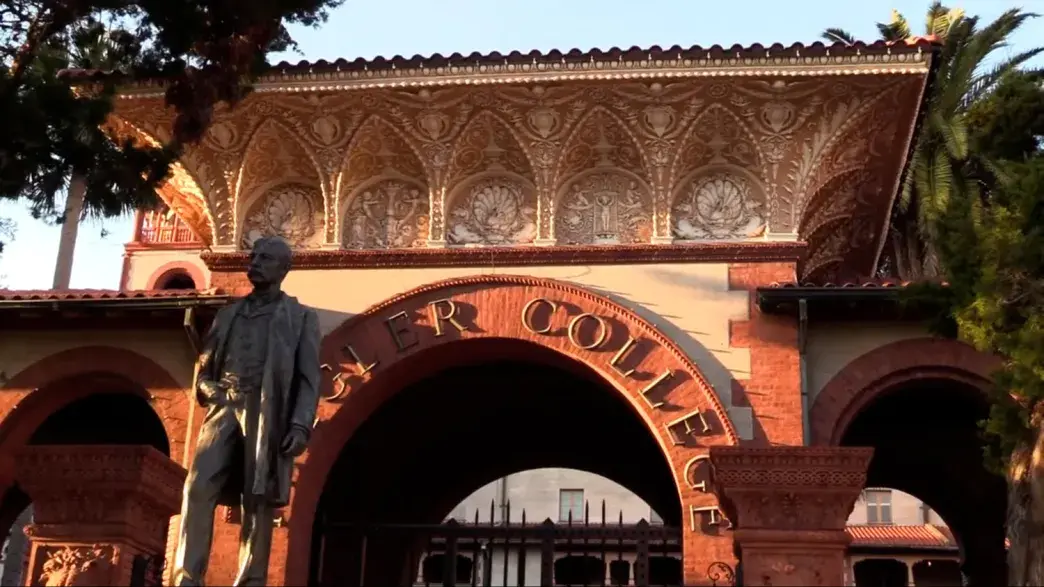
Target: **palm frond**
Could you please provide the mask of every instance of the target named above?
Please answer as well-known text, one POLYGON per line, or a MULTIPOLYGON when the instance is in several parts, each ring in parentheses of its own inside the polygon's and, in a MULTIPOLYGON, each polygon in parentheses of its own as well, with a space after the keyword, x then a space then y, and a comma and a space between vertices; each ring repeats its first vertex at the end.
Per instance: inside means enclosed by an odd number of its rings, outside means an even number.
POLYGON ((930 114, 932 127, 941 135, 947 153, 950 158, 957 161, 963 161, 968 158, 968 131, 962 117, 958 116, 945 117, 936 110, 930 114))
POLYGON ((855 38, 848 32, 839 28, 828 28, 821 35, 823 39, 833 43, 839 42, 850 45, 856 42, 855 38))
MULTIPOLYGON (((1044 52, 1044 47, 1040 47, 1021 52, 996 65, 987 72, 975 75, 962 97, 960 107, 964 109, 989 94, 990 92, 1005 75, 1020 68, 1023 64, 1044 52)), ((1038 70, 1023 71, 1031 75, 1035 74, 1038 70)))

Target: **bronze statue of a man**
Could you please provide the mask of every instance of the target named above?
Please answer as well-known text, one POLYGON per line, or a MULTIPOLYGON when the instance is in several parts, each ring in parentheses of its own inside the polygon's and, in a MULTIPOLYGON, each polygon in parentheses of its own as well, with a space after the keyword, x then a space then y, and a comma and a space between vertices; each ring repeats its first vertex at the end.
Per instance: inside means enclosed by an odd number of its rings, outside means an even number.
POLYGON ((280 285, 290 269, 291 249, 281 238, 267 237, 254 242, 247 275, 254 289, 248 296, 219 311, 207 335, 198 365, 196 399, 206 410, 197 441, 197 448, 185 484, 178 549, 175 561, 175 581, 178 586, 202 585, 210 553, 215 510, 218 503, 242 507, 239 570, 234 584, 238 586, 266 585, 273 524, 273 509, 288 504, 294 458, 304 452, 313 427, 319 396, 320 373, 319 348, 320 336, 316 312, 281 291, 280 285))

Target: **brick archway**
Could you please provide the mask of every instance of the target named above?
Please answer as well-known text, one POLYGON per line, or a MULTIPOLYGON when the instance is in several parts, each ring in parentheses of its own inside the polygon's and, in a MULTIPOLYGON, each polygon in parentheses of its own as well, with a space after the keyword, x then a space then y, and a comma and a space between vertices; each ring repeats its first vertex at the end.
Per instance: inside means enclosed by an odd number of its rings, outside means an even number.
POLYGON ((851 361, 825 385, 818 394, 810 411, 811 441, 813 445, 839 445, 843 434, 856 415, 882 393, 898 385, 911 381, 929 379, 949 379, 981 388, 987 385, 994 370, 1001 366, 997 358, 977 351, 969 345, 955 340, 925 337, 897 341, 874 349, 851 361))
MULTIPOLYGON (((0 389, 0 414, 4 414, 0 426, 0 500, 15 481, 14 464, 15 455, 27 445, 32 435, 47 418, 71 403, 97 393, 117 390, 140 395, 147 399, 165 428, 171 458, 178 461, 183 453, 187 431, 188 397, 185 391, 164 368, 143 355, 119 347, 87 346, 57 352, 37 361, 19 372, 0 389)), ((10 503, 5 498, 0 505, 0 542, 6 539, 11 525, 27 504, 22 502, 10 503)))
POLYGON ((117 390, 139 394, 147 399, 166 429, 172 459, 178 460, 184 451, 189 400, 186 392, 165 369, 149 358, 124 348, 101 346, 84 346, 57 352, 35 362, 12 377, 0 391, 0 414, 4 414, 0 427, 0 458, 7 459, 26 444, 33 433, 46 418, 68 404, 96 393, 117 390))
MULTIPOLYGON (((447 280, 421 287, 381 303, 347 320, 323 339, 322 356, 327 375, 315 433, 307 453, 300 459, 289 510, 288 542, 284 561, 272 560, 275 567, 285 565, 284 585, 307 584, 314 519, 328 474, 356 429, 383 403, 409 383, 419 381, 447 367, 445 356, 454 355, 463 363, 465 353, 427 353, 432 349, 447 350, 457 340, 512 340, 537 345, 588 367, 628 401, 657 441, 671 467, 683 509, 713 506, 717 500, 692 480, 694 459, 706 455, 709 445, 738 445, 737 435, 725 409, 695 364, 665 335, 634 312, 605 297, 567 283, 524 276, 488 275, 447 280), (443 358, 437 364, 421 358, 435 354, 443 358)), ((686 572, 693 577, 712 561, 732 558, 732 541, 688 531, 689 519, 686 515, 686 552, 700 550, 696 562, 686 562, 686 572)))

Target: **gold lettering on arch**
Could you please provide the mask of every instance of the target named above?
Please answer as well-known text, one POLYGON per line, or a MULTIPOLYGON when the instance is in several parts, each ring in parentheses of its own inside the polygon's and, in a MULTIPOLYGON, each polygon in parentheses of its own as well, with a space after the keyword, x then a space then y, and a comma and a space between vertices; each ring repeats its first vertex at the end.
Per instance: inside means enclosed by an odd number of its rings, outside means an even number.
POLYGON ((696 467, 702 463, 709 462, 710 456, 705 454, 694 457, 687 462, 684 468, 683 473, 686 484, 693 489, 705 493, 707 492, 707 481, 704 480, 697 483, 695 480, 696 467))
POLYGON ((532 334, 547 334, 552 330, 551 321, 549 316, 547 325, 541 328, 536 327, 533 323, 533 313, 538 305, 548 306, 552 315, 558 308, 557 304, 545 298, 538 297, 531 300, 524 305, 522 311, 521 316, 523 327, 532 334))
MULTIPOLYGON (((347 356, 356 366, 356 376, 364 376, 380 364, 380 360, 376 359, 367 364, 360 356, 358 352, 350 344, 346 344, 341 349, 343 354, 347 356)), ((321 398, 325 401, 334 401, 344 396, 348 390, 348 381, 351 376, 349 372, 339 371, 333 378, 334 391, 333 395, 321 398)), ((333 371, 333 367, 328 364, 322 364, 320 368, 324 371, 333 371)))
POLYGON ((679 433, 678 428, 680 427, 684 428, 684 436, 695 436, 699 434, 706 434, 711 431, 711 427, 704 413, 698 409, 693 411, 667 423, 666 427, 670 434, 675 445, 681 445, 685 444, 685 438, 679 433), (699 430, 693 426, 695 420, 698 422, 699 430))
POLYGON ((568 325, 567 334, 570 343, 576 347, 583 350, 593 350, 598 348, 604 344, 608 337, 609 333, 609 328, 604 319, 591 313, 585 312, 574 317, 568 325), (593 341, 587 344, 582 344, 579 340, 579 331, 584 321, 594 320, 598 329, 593 341))
POLYGON ((467 327, 459 322, 456 318, 458 307, 454 301, 448 298, 433 301, 428 303, 429 311, 436 338, 444 335, 443 326, 443 322, 447 322, 455 328, 461 333, 467 330, 467 327), (445 309, 445 312, 440 310, 445 309))
POLYGON ((620 367, 620 363, 625 359, 628 353, 637 343, 637 339, 629 335, 627 340, 614 355, 609 362, 609 366, 615 370, 619 374, 624 377, 628 377, 632 375, 636 369, 632 368, 625 370, 620 367))
MULTIPOLYGON (((691 531, 695 532, 699 531, 701 524, 697 522, 705 512, 709 514, 708 526, 717 526, 723 521, 729 521, 723 515, 718 506, 708 506, 698 507, 690 504, 689 509, 690 525, 691 531)), ((731 522, 729 524, 731 528, 731 522)))

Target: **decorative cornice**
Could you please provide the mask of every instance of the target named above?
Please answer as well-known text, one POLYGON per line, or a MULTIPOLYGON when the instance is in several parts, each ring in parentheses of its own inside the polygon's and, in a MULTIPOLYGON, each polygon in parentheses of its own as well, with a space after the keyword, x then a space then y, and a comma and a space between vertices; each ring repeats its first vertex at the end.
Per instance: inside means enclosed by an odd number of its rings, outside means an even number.
MULTIPOLYGON (((882 42, 826 45, 820 42, 807 45, 796 43, 788 47, 781 44, 721 47, 661 47, 579 51, 581 50, 499 54, 442 55, 386 58, 287 63, 282 62, 260 76, 253 85, 257 92, 299 92, 528 83, 591 80, 680 79, 707 77, 820 77, 856 75, 926 74, 935 45, 927 39, 909 43, 882 42)), ((145 98, 162 96, 164 80, 131 81, 121 73, 90 70, 70 70, 62 73, 66 78, 84 83, 106 79, 129 80, 123 86, 120 98, 145 98)))
POLYGON ((714 482, 727 490, 768 489, 783 491, 797 491, 815 489, 859 490, 864 486, 867 468, 873 453, 873 448, 854 447, 800 447, 751 448, 747 447, 711 447, 710 452, 714 482))
POLYGON ((132 494, 150 501, 160 508, 172 508, 171 513, 176 510, 186 472, 182 467, 152 447, 143 446, 89 445, 66 445, 56 446, 43 445, 29 447, 17 456, 16 467, 20 483, 33 500, 59 499, 71 494, 102 497, 117 494, 132 494))
MULTIPOLYGON (((294 269, 438 268, 448 267, 583 265, 615 265, 657 263, 799 262, 804 258, 806 243, 789 241, 785 242, 706 243, 686 245, 659 245, 651 244, 592 246, 540 246, 363 250, 307 250, 294 252, 294 269)), ((249 259, 246 252, 220 253, 206 252, 200 255, 211 271, 243 272, 249 259)))

